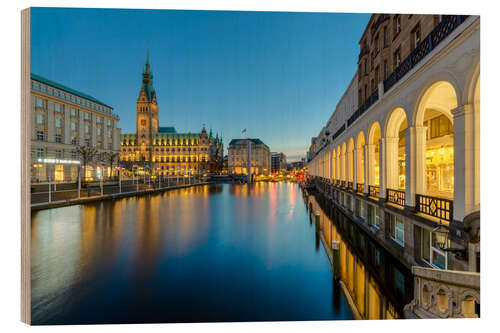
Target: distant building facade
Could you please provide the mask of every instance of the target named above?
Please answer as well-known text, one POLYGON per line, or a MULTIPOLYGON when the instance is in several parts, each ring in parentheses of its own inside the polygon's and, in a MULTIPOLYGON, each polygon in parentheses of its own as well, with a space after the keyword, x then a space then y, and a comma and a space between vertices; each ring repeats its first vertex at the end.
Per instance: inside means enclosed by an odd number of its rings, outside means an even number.
POLYGON ((251 170, 251 174, 258 175, 267 175, 270 173, 271 163, 271 155, 269 147, 259 139, 232 139, 228 148, 228 172, 231 174, 248 174, 249 160, 249 156, 250 154, 251 170), (248 152, 250 147, 250 153, 248 152))
MULTIPOLYGON (((31 153, 32 167, 31 178, 32 182, 58 181, 76 181, 78 176, 79 158, 77 151, 80 146, 91 146, 97 149, 98 153, 111 152, 119 153, 120 145, 120 130, 117 126, 120 117, 113 113, 113 108, 88 95, 40 76, 32 73, 31 78, 31 153)), ((86 179, 97 179, 102 172, 108 172, 106 162, 94 162, 87 166, 86 179)))
POLYGON ((153 85, 153 74, 150 69, 149 52, 143 73, 142 86, 137 100, 136 133, 121 134, 121 149, 120 162, 128 168, 141 166, 150 169, 158 175, 168 176, 175 175, 193 175, 211 173, 218 173, 222 172, 223 148, 222 139, 218 135, 214 136, 206 131, 205 126, 199 133, 178 133, 174 127, 159 127, 159 109, 156 94, 153 85))
POLYGON ((271 155, 271 172, 273 173, 277 173, 279 172, 287 169, 287 164, 286 155, 283 153, 272 152, 271 155))

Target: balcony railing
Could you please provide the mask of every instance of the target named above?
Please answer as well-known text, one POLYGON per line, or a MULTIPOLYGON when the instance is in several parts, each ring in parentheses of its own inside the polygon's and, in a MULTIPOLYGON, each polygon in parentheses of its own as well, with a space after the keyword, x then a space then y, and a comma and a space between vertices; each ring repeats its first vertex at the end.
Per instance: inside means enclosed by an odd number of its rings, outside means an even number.
POLYGON ((347 189, 351 190, 352 192, 353 188, 353 182, 349 181, 347 183, 347 189))
POLYGON ((444 220, 451 222, 453 219, 453 201, 448 199, 434 197, 418 194, 416 194, 416 211, 424 214, 444 220))
POLYGON ((356 186, 356 192, 360 193, 364 193, 364 184, 362 183, 357 183, 356 186))
POLYGON ((379 186, 373 185, 369 185, 369 195, 370 197, 379 198, 380 194, 380 190, 379 186))
POLYGON ((379 97, 378 93, 378 89, 375 89, 375 90, 364 102, 351 116, 348 120, 347 125, 349 126, 358 118, 371 106, 377 101, 379 97))
POLYGON ((442 21, 433 29, 401 63, 384 81, 384 93, 388 91, 393 86, 402 78, 427 55, 444 39, 462 23, 469 16, 465 15, 443 15, 442 21))
POLYGON ((401 190, 387 189, 387 202, 393 203, 398 205, 404 207, 405 203, 405 192, 401 190))

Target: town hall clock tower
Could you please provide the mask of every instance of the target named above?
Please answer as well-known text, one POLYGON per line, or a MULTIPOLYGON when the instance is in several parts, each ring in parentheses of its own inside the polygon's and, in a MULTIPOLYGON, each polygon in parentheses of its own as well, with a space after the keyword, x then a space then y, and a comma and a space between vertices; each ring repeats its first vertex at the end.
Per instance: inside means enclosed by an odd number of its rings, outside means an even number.
POLYGON ((153 144, 153 139, 158 130, 159 123, 158 116, 158 107, 156 95, 153 85, 153 74, 150 69, 149 58, 149 49, 148 47, 146 64, 142 74, 142 85, 137 102, 136 133, 137 146, 140 152, 140 158, 146 161, 151 161, 152 150, 150 149, 153 144))

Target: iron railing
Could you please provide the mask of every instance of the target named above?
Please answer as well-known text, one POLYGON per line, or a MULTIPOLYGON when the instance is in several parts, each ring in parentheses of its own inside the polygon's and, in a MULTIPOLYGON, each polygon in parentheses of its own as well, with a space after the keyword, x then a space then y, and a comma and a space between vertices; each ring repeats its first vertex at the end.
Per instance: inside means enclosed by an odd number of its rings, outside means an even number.
POLYGON ((405 203, 405 191, 400 190, 388 189, 386 190, 387 196, 386 198, 387 202, 388 202, 396 204, 400 206, 404 207, 405 203))
POLYGON ((364 193, 364 184, 362 183, 357 183, 356 186, 356 191, 359 193, 364 193))
POLYGON ((378 93, 378 89, 375 89, 375 90, 363 103, 351 116, 347 121, 347 125, 350 126, 357 119, 370 107, 377 101, 379 97, 378 93))
POLYGON ((384 93, 388 91, 393 86, 402 78, 414 67, 428 54, 445 38, 461 24, 469 16, 465 15, 443 15, 442 21, 420 42, 417 46, 384 81, 384 93))
POLYGON ((369 195, 370 197, 379 198, 380 194, 380 187, 375 185, 369 185, 369 195))
POLYGON ((449 221, 449 222, 453 221, 453 201, 448 199, 441 198, 424 195, 416 194, 416 211, 424 214, 444 220, 449 221))
POLYGON ((349 181, 347 183, 347 189, 351 190, 352 192, 353 188, 353 182, 349 181))

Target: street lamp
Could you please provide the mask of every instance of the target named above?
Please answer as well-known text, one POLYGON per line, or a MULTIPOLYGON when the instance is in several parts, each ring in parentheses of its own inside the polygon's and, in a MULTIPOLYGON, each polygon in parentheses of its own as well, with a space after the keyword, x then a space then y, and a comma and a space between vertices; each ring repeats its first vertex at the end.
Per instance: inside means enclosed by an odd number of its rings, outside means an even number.
POLYGON ((450 230, 449 226, 443 225, 440 219, 438 226, 434 229, 432 231, 435 235, 436 242, 440 250, 453 253, 458 260, 467 260, 468 256, 467 249, 465 248, 455 248, 447 247, 450 242, 449 241, 450 230))

